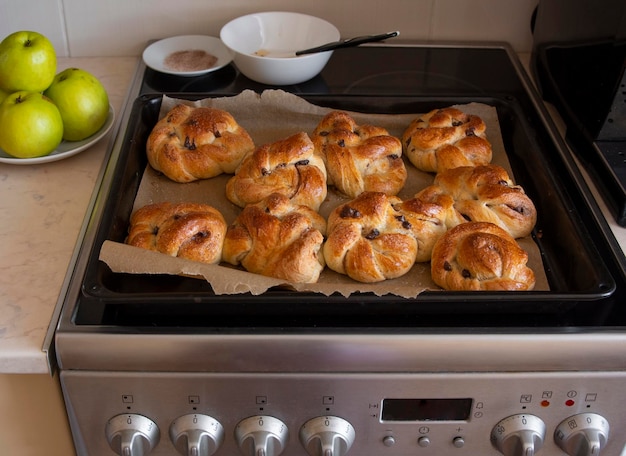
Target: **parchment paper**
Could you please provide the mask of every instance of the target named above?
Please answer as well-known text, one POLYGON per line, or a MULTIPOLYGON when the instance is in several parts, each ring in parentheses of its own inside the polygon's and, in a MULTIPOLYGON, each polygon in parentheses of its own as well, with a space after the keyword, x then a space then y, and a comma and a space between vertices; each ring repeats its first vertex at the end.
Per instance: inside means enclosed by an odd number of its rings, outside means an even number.
MULTIPOLYGON (((431 279, 429 262, 415 264, 409 273, 399 278, 372 284, 363 284, 325 268, 316 284, 288 284, 281 280, 250 273, 226 264, 209 265, 173 257, 111 241, 104 241, 99 257, 115 272, 142 274, 175 274, 207 280, 216 294, 250 293, 258 295, 273 287, 285 287, 296 290, 317 292, 327 295, 339 293, 345 296, 358 292, 372 292, 379 296, 390 294, 408 298, 413 297, 426 290, 441 290, 431 279)), ((330 109, 316 106, 297 96, 280 90, 267 90, 260 94, 250 90, 233 97, 211 98, 193 101, 163 97, 160 114, 161 118, 177 104, 182 103, 194 106, 210 106, 228 111, 249 133, 257 146, 276 141, 301 131, 311 134, 321 119, 330 109)), ((221 211, 229 225, 241 210, 228 201, 225 195, 225 184, 232 175, 223 175, 210 179, 181 184, 170 180, 148 166, 145 171, 136 197, 133 211, 148 204, 165 201, 178 202, 195 202, 209 204, 221 211)), ((496 108, 478 103, 455 106, 465 112, 479 115, 487 124, 487 137, 493 148, 493 163, 503 166, 514 179, 502 141, 496 108)), ((349 112, 358 124, 372 124, 386 128, 392 136, 401 137, 408 124, 421 113, 391 115, 349 112)), ((529 265, 536 274, 536 290, 549 290, 539 250, 531 237, 517 240, 529 254, 529 265)), ((434 175, 419 171, 405 159, 408 174, 407 183, 398 196, 403 199, 408 199, 433 181, 434 175)), ((339 204, 349 200, 330 187, 327 200, 321 205, 320 212, 325 218, 339 204)))

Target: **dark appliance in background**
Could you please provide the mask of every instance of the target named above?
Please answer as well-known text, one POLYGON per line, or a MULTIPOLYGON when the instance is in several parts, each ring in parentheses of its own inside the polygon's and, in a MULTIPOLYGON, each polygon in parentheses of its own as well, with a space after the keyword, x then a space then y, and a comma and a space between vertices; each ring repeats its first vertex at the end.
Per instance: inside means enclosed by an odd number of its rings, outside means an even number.
POLYGON ((593 2, 585 0, 541 0, 537 8, 533 32, 534 40, 531 62, 531 68, 544 98, 558 109, 567 127, 566 140, 590 174, 620 226, 626 226, 626 3, 622 0, 601 0, 593 2))

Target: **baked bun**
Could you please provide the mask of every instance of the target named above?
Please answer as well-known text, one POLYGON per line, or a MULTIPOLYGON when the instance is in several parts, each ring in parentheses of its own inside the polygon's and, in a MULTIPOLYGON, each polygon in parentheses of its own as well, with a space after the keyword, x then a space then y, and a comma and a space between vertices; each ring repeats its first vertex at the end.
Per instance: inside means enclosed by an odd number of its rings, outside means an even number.
POLYGON ((326 229, 326 221, 318 213, 306 206, 294 204, 288 197, 280 194, 272 194, 260 202, 246 206, 228 229, 224 243, 223 260, 234 265, 241 265, 249 272, 282 279, 294 283, 315 283, 325 265, 321 249, 326 229))
POLYGON ((309 136, 303 131, 281 140, 261 146, 243 160, 235 174, 226 184, 226 196, 231 202, 240 207, 259 202, 273 193, 279 193, 288 197, 296 205, 304 205, 317 211, 327 195, 326 171, 322 158, 315 154, 314 146, 309 136))
POLYGON ((331 111, 321 121, 313 133, 312 138, 317 152, 321 154, 325 161, 328 177, 328 184, 333 185, 341 192, 353 198, 365 191, 375 191, 393 195, 397 194, 403 187, 407 177, 407 172, 402 156, 402 144, 399 139, 392 136, 383 128, 370 125, 358 125, 348 113, 341 111, 331 111))
POLYGON ((537 213, 533 202, 526 194, 521 186, 514 185, 506 170, 498 165, 490 164, 476 167, 460 167, 447 170, 436 175, 432 185, 419 192, 416 197, 424 201, 441 203, 442 198, 451 198, 454 202, 454 208, 458 213, 457 220, 488 222, 495 224, 506 230, 513 238, 521 238, 529 235, 536 224, 537 213))
POLYGON ((417 242, 417 250, 415 262, 425 262, 430 261, 432 250, 436 241, 448 230, 451 223, 449 217, 455 217, 456 213, 452 208, 452 203, 442 205, 437 203, 426 202, 417 198, 413 198, 394 205, 394 208, 400 213, 395 217, 403 223, 403 227, 411 231, 417 242))
POLYGON ((152 167, 174 181, 184 183, 214 177, 222 173, 232 174, 246 154, 254 150, 254 144, 247 131, 242 128, 228 112, 208 107, 195 107, 179 104, 158 122, 150 133, 147 143, 147 158, 152 167))
POLYGON ((437 172, 461 166, 469 166, 484 165, 490 163, 492 158, 492 148, 485 135, 486 125, 479 116, 464 113, 456 108, 435 109, 413 120, 403 134, 402 141, 405 153, 410 161, 417 169, 428 172, 437 172))
POLYGON ((507 232, 494 224, 482 222, 468 222, 451 229, 438 239, 433 249, 431 264, 431 273, 434 283, 447 290, 467 291, 472 290, 533 290, 535 283, 535 274, 527 265, 528 255, 507 232))
POLYGON ((378 192, 364 192, 353 200, 337 207, 329 215, 327 229, 327 237, 323 250, 326 263, 329 268, 360 282, 371 283, 399 277, 408 272, 416 260, 418 245, 410 224, 405 218, 404 214, 394 207, 403 203, 398 197, 378 192))
POLYGON ((131 217, 129 231, 126 243, 130 245, 163 253, 168 255, 211 264, 220 262, 227 225, 221 213, 211 206, 203 204, 162 202, 145 206, 137 210, 131 217))

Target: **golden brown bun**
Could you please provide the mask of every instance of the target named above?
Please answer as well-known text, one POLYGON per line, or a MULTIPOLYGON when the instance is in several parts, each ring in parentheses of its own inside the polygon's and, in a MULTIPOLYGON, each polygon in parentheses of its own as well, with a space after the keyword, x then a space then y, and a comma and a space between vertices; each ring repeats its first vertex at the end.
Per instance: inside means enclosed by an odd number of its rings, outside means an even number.
POLYGON ((433 249, 431 264, 431 274, 435 283, 446 290, 466 291, 473 290, 533 290, 535 283, 534 271, 527 267, 528 255, 506 231, 491 223, 477 222, 468 222, 451 229, 438 239, 433 249))
POLYGON ((300 132, 279 141, 261 146, 243 160, 235 175, 226 184, 226 195, 229 200, 239 207, 244 207, 248 204, 257 203, 273 193, 279 193, 288 197, 295 205, 305 205, 317 211, 327 195, 326 171, 322 158, 315 154, 313 143, 306 133, 300 132))
POLYGON ((351 201, 335 208, 328 217, 327 239, 324 245, 324 257, 329 268, 361 282, 376 282, 401 276, 408 272, 416 260, 418 246, 411 227, 406 222, 402 213, 393 207, 402 203, 398 197, 390 196, 380 192, 364 192, 351 201))
POLYGON ((394 208, 401 214, 395 217, 403 222, 403 226, 411 231, 417 242, 417 252, 415 262, 423 262, 430 261, 432 250, 436 241, 449 229, 449 217, 457 212, 453 210, 451 203, 442 205, 437 203, 423 201, 417 198, 413 198, 394 205, 394 208))
POLYGON ((333 185, 341 192, 351 197, 355 197, 364 191, 375 191, 393 195, 397 194, 403 187, 407 177, 407 173, 402 156, 402 145, 399 139, 392 136, 383 128, 370 125, 358 125, 348 113, 341 111, 331 111, 319 123, 312 136, 316 150, 324 159, 328 175, 328 184, 333 185))
POLYGON ((228 112, 206 107, 192 107, 180 104, 176 106, 156 124, 149 136, 147 143, 147 158, 152 167, 174 181, 183 183, 214 177, 222 173, 233 173, 245 155, 254 149, 254 143, 249 135, 228 112))
POLYGON ((457 213, 457 221, 477 221, 494 223, 504 229, 515 238, 521 238, 529 235, 536 224, 537 213, 533 202, 525 193, 522 187, 514 185, 506 170, 499 166, 490 163, 490 165, 461 167, 447 170, 436 175, 432 185, 419 192, 416 197, 427 202, 440 202, 445 199, 450 198, 454 201, 453 205, 457 213))
POLYGON ((286 196, 279 194, 272 194, 262 201, 245 207, 235 221, 228 229, 224 243, 223 260, 236 266, 241 264, 247 271, 296 283, 315 283, 325 265, 321 250, 327 222, 318 213, 306 206, 294 204, 286 196))
POLYGON ((126 243, 130 245, 163 253, 168 255, 211 264, 218 263, 221 259, 223 243, 227 228, 226 223, 221 213, 211 206, 202 204, 188 203, 180 203, 176 204, 165 202, 145 206, 137 210, 131 217, 129 231, 126 243))
POLYGON ((490 163, 492 158, 492 148, 485 135, 486 125, 479 116, 466 114, 455 108, 446 108, 434 110, 415 119, 403 133, 402 142, 407 157, 416 168, 428 172, 437 172, 461 166, 467 166, 484 165, 490 163))

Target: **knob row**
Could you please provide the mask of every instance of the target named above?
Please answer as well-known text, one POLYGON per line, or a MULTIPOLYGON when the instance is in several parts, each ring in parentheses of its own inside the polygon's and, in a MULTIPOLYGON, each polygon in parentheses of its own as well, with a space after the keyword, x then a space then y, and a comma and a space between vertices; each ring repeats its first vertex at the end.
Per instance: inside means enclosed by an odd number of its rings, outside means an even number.
MULTIPOLYGON (((560 423, 554 433, 555 443, 566 453, 571 456, 599 456, 601 451, 605 447, 609 433, 609 424, 605 418, 595 413, 582 413, 570 417, 560 423)), ((517 414, 503 419, 492 429, 491 438, 494 445, 504 456, 534 456, 541 448, 545 440, 546 430, 545 423, 539 418, 533 415, 525 414, 517 414)))
MULTIPOLYGON (((201 414, 189 414, 177 418, 171 425, 169 431, 171 441, 179 453, 188 456, 209 456, 215 453, 224 441, 224 429, 220 422, 209 416, 201 414)), ((106 435, 110 446, 118 455, 125 456, 148 455, 160 441, 160 432, 157 424, 147 417, 136 414, 122 414, 109 419, 106 428, 106 435)), ((342 456, 346 454, 355 440, 355 432, 353 426, 342 418, 334 416, 320 416, 310 420, 301 427, 299 435, 300 441, 310 456, 342 456)), ((279 456, 287 444, 289 432, 286 424, 277 418, 270 416, 252 416, 239 422, 235 429, 235 438, 242 453, 248 456, 279 456)))

